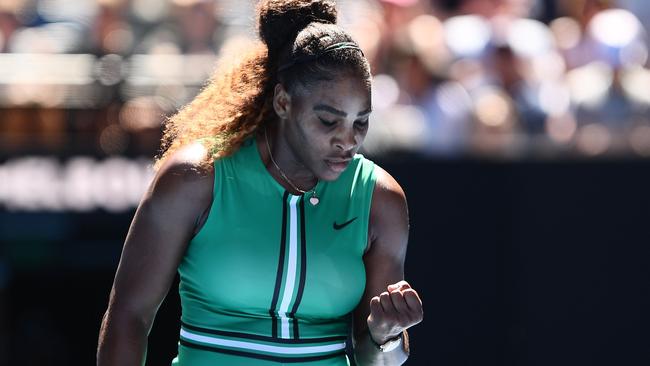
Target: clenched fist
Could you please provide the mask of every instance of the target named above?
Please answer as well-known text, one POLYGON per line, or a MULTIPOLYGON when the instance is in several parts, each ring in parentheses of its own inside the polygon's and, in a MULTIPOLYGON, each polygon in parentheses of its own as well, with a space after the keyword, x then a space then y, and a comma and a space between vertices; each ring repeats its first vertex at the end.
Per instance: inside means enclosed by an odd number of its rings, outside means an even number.
POLYGON ((417 292, 405 281, 400 282, 387 286, 387 291, 382 293, 378 296, 373 297, 370 302, 370 314, 367 319, 368 329, 373 340, 378 344, 384 344, 389 340, 398 336, 405 330, 410 327, 421 322, 423 318, 423 311, 422 302, 417 292))

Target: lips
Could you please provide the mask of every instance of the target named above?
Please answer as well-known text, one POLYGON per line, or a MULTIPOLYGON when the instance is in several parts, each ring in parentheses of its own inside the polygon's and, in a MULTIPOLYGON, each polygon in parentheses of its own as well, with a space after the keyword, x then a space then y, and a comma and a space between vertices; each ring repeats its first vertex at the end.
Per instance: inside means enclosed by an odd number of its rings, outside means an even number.
POLYGON ((328 166, 335 172, 339 173, 345 170, 350 162, 352 160, 349 158, 334 158, 330 159, 326 159, 325 161, 328 166))

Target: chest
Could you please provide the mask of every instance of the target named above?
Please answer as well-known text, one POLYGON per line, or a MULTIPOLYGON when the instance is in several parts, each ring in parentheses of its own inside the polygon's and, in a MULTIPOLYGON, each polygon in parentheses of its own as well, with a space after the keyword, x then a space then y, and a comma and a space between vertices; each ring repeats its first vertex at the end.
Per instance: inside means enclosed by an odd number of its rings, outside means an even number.
POLYGON ((362 257, 367 243, 367 219, 353 201, 326 191, 321 193, 321 202, 313 207, 307 198, 287 194, 259 193, 253 194, 243 186, 226 188, 213 204, 213 208, 202 230, 190 244, 182 265, 185 278, 207 306, 217 307, 221 311, 243 311, 265 317, 271 308, 295 310, 296 317, 317 319, 344 316, 356 307, 365 287, 365 270, 362 257))

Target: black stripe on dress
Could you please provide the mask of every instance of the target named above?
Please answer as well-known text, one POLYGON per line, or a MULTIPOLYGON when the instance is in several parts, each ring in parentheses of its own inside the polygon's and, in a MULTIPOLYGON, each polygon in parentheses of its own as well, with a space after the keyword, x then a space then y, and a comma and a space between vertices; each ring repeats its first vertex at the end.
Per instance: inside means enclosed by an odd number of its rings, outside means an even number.
POLYGON ((272 338, 278 338, 278 319, 276 313, 276 308, 278 304, 279 294, 282 283, 282 278, 284 267, 286 244, 287 207, 287 199, 289 195, 288 191, 285 191, 282 201, 282 225, 280 243, 280 251, 278 268, 277 270, 275 287, 271 306, 269 311, 272 321, 272 338))
POLYGON ((220 336, 238 338, 250 340, 270 342, 281 344, 303 344, 318 343, 333 342, 337 341, 341 342, 346 340, 347 336, 336 336, 315 338, 293 339, 276 338, 253 334, 237 332, 218 330, 211 329, 190 325, 181 321, 182 327, 188 330, 220 336))

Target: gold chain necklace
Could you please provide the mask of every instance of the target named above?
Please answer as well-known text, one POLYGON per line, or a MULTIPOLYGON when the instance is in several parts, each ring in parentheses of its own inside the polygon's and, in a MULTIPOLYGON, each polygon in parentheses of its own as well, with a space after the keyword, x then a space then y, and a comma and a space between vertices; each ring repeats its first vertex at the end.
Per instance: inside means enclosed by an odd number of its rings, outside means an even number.
POLYGON ((318 179, 312 190, 308 191, 302 190, 292 183, 289 179, 280 168, 274 159, 271 150, 269 142, 266 127, 264 131, 265 140, 270 159, 275 167, 278 171, 282 177, 294 190, 299 192, 304 195, 310 192, 312 194, 309 201, 314 207, 318 204, 320 200, 317 196, 315 189, 318 183, 318 179))

